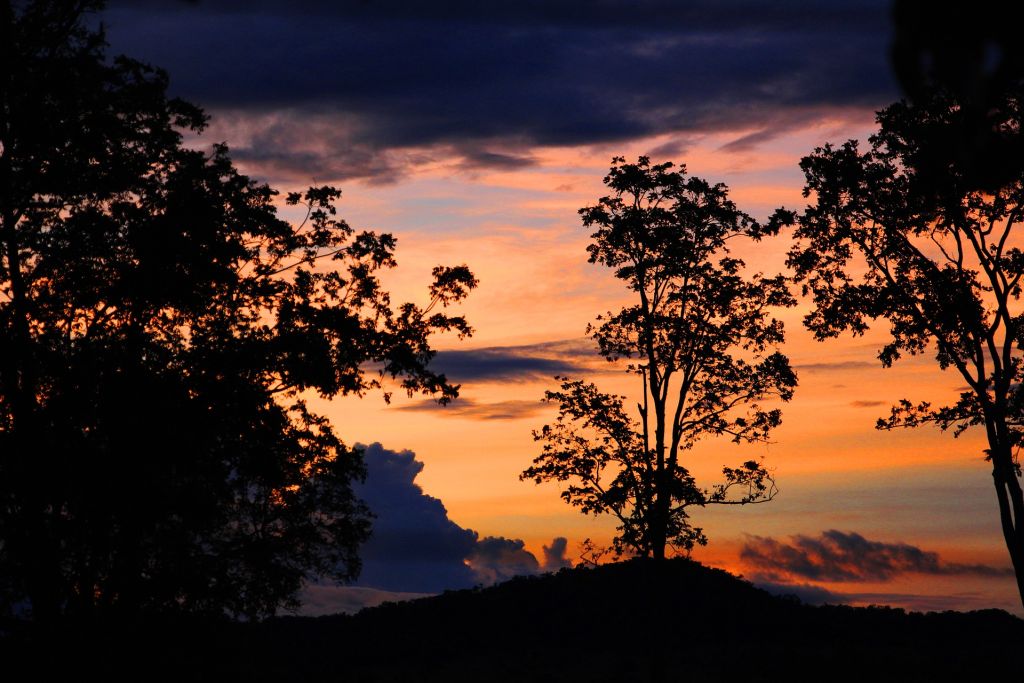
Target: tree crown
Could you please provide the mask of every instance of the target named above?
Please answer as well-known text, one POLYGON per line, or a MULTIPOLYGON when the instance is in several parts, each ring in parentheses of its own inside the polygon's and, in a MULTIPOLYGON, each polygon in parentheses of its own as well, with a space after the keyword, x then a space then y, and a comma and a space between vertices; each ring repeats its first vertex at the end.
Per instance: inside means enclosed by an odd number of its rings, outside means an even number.
POLYGON ((762 400, 789 401, 797 380, 785 356, 774 349, 783 339, 782 323, 770 315, 773 308, 794 305, 783 276, 746 275, 743 261, 730 255, 729 244, 736 239, 759 239, 776 228, 761 225, 735 207, 723 184, 713 185, 667 163, 652 165, 646 156, 632 164, 617 156, 605 182, 613 193, 580 210, 584 226, 595 230, 588 251, 591 262, 611 267, 637 297, 633 304, 600 317, 588 330, 608 361, 627 360, 626 371, 641 377, 643 392, 636 421, 627 416, 623 397, 602 393, 594 384, 561 377, 561 391, 547 391, 546 400, 559 406, 558 420, 533 434, 544 450, 522 478, 569 482, 561 497, 586 513, 611 513, 619 522, 616 550, 662 556, 666 545, 685 551, 706 540, 701 530, 689 525, 686 507, 716 503, 743 504, 771 499, 776 491, 771 475, 755 460, 724 470, 725 482, 710 489, 700 489, 679 457, 703 438, 726 435, 735 443, 764 441, 781 420, 781 409, 760 406, 762 400))
POLYGON ((472 333, 464 317, 445 312, 477 284, 467 266, 435 267, 427 305, 393 304, 378 276, 395 265, 396 239, 388 234, 354 230, 335 214, 340 191, 327 185, 284 196, 284 204, 306 209, 305 220, 295 225, 278 217, 278 192, 237 172, 224 144, 204 151, 183 146, 182 131, 202 132, 207 118, 199 108, 166 96, 167 74, 127 58, 106 59, 102 34, 87 27, 83 14, 101 3, 29 3, 0 10, 0 255, 0 546, 0 607, 28 601, 34 616, 193 612, 260 617, 293 603, 302 581, 321 574, 347 580, 359 572, 357 548, 369 531, 369 514, 350 487, 363 474, 359 454, 346 448, 327 419, 308 410, 306 396, 360 395, 395 381, 404 392, 425 392, 445 403, 459 388, 429 368, 432 335, 441 332, 472 333))

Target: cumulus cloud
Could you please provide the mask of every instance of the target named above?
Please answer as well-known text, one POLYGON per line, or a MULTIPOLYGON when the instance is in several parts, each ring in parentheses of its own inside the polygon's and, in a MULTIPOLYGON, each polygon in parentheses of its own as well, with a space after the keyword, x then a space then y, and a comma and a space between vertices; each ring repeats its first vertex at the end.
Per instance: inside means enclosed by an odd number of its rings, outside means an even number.
POLYGON ((518 576, 532 575, 540 572, 540 566, 535 556, 525 549, 523 540, 489 536, 479 540, 467 561, 481 583, 492 584, 518 576))
POLYGON ((331 609, 330 605, 361 605, 369 600, 395 599, 398 595, 435 593, 502 581, 517 575, 533 574, 557 568, 553 559, 564 555, 565 538, 557 538, 544 548, 545 560, 543 565, 526 549, 523 540, 491 536, 481 538, 476 531, 462 527, 448 517, 448 512, 440 500, 425 493, 415 480, 424 467, 411 450, 392 451, 377 443, 363 448, 368 477, 354 488, 375 516, 372 535, 360 551, 364 569, 354 587, 377 592, 349 591, 350 587, 314 586, 307 589, 308 601, 319 609, 331 609))
POLYGON ((872 541, 857 533, 829 530, 814 538, 802 535, 793 536, 788 543, 768 537, 750 536, 742 548, 740 556, 744 563, 754 571, 756 579, 768 582, 785 582, 794 578, 828 581, 885 581, 902 574, 915 573, 937 575, 1005 576, 1012 573, 1012 569, 981 564, 966 564, 946 562, 936 553, 923 550, 910 544, 872 541))
POLYGON ((556 571, 560 569, 572 566, 572 562, 566 557, 566 553, 568 542, 565 537, 555 537, 550 545, 542 546, 544 558, 543 567, 544 571, 556 571))
POLYGON ((463 528, 451 520, 445 507, 440 500, 424 493, 415 480, 424 467, 411 450, 391 451, 376 443, 365 448, 364 454, 367 470, 366 482, 356 487, 356 492, 366 503, 375 516, 371 538, 360 550, 364 565, 358 584, 385 590, 411 592, 439 592, 446 589, 470 587, 476 583, 475 574, 464 562, 473 551, 478 541, 476 532, 463 528))
POLYGON ((173 91, 217 111, 275 113, 284 129, 274 135, 303 144, 268 149, 249 145, 244 152, 270 166, 296 167, 320 178, 361 176, 382 181, 398 177, 417 160, 414 150, 441 149, 468 168, 512 168, 532 164, 534 147, 602 144, 658 135, 686 136, 721 131, 738 133, 727 151, 744 151, 798 125, 852 108, 878 110, 898 93, 886 59, 889 3, 883 0, 761 4, 745 0, 682 2, 647 0, 638 8, 627 0, 494 2, 300 1, 290 2, 212 0, 191 4, 121 0, 103 16, 113 48, 169 69, 173 91), (313 115, 337 126, 310 136, 306 124, 313 115), (310 139, 323 144, 311 151, 310 139))

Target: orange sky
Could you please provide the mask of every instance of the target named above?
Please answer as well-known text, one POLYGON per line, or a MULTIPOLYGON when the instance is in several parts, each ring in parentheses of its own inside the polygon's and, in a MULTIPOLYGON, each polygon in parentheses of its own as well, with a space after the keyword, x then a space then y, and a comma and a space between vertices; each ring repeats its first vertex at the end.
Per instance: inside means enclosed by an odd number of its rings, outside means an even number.
MULTIPOLYGON (((774 469, 782 493, 768 505, 694 512, 695 522, 705 528, 711 543, 694 554, 700 560, 743 573, 739 550, 747 536, 816 535, 828 529, 855 531, 872 540, 911 543, 953 562, 1008 565, 998 525, 996 505, 979 434, 969 433, 957 440, 933 429, 887 433, 873 430, 874 421, 898 398, 941 399, 961 384, 953 373, 941 373, 930 356, 905 360, 885 371, 874 357, 885 328, 863 338, 817 343, 800 325, 801 307, 782 313, 789 337, 785 350, 799 374, 800 385, 770 446, 744 447, 708 441, 691 453, 687 467, 707 486, 723 465, 762 455, 774 469)), ((438 339, 440 349, 503 346, 580 338, 592 317, 629 300, 619 281, 586 261, 587 236, 575 212, 603 195, 602 179, 614 154, 630 158, 674 142, 660 137, 617 147, 541 149, 537 165, 513 171, 465 173, 439 159, 395 185, 345 184, 341 213, 354 227, 392 231, 398 238, 399 269, 386 278, 397 300, 422 300, 433 264, 469 263, 481 283, 462 309, 477 330, 472 340, 438 339)), ((511 419, 481 419, 470 411, 403 411, 415 402, 398 396, 389 407, 378 396, 318 403, 348 442, 381 442, 387 449, 411 449, 427 466, 418 481, 427 493, 443 500, 453 521, 482 533, 523 539, 535 553, 554 536, 568 536, 571 550, 585 537, 608 540, 613 526, 609 520, 585 518, 559 500, 556 487, 519 482, 518 475, 538 452, 529 433, 553 414, 549 409, 511 419)), ((850 110, 809 128, 797 130, 743 153, 721 149, 739 134, 695 136, 680 142, 686 153, 652 160, 685 162, 690 173, 727 184, 738 207, 763 220, 776 206, 802 207, 800 157, 826 141, 865 138, 872 129, 873 113, 850 110)), ((1021 613, 1012 578, 910 575, 886 583, 820 584, 869 602, 926 608, 998 606, 1021 613), (929 602, 928 596, 945 596, 946 602, 929 602)), ((554 381, 531 380, 520 382, 481 382, 464 385, 462 396, 472 402, 538 401, 554 381)), ((788 242, 783 236, 741 254, 754 269, 781 271, 788 242)), ((612 372, 596 357, 594 379, 605 391, 636 393, 634 378, 612 372)), ((296 187, 313 179, 291 179, 296 187)))

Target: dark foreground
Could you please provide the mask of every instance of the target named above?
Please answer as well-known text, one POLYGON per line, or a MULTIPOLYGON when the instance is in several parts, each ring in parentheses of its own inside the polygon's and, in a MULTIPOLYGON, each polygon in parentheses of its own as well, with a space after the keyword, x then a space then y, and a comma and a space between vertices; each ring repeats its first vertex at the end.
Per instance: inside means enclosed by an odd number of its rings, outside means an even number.
POLYGON ((25 680, 48 679, 61 672, 74 681, 88 670, 106 673, 108 679, 158 680, 347 681, 978 681, 997 676, 1005 680, 1024 680, 1024 621, 1000 610, 922 614, 887 608, 807 607, 791 599, 776 598, 727 573, 682 559, 659 565, 633 562, 512 581, 488 589, 455 592, 412 602, 385 605, 353 616, 278 619, 255 625, 180 622, 114 632, 96 628, 48 633, 9 632, 0 643, 5 672, 29 666, 25 680))

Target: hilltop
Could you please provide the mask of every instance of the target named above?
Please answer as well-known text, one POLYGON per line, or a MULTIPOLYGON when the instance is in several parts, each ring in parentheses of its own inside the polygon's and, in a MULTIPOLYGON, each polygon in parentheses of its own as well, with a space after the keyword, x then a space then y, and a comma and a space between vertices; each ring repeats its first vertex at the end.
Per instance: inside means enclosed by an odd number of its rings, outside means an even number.
POLYGON ((271 659, 282 667, 270 677, 303 675, 314 681, 324 674, 346 673, 361 681, 572 681, 695 680, 779 681, 788 680, 978 680, 986 674, 1020 670, 1019 647, 1024 640, 1024 621, 1000 610, 919 614, 884 607, 806 606, 793 598, 775 597, 728 573, 682 558, 662 564, 636 561, 516 579, 490 588, 455 592, 410 602, 389 604, 350 616, 276 620, 262 634, 284 657, 271 659), (343 643, 352 647, 346 657, 343 643))
POLYGON ((1020 670, 1019 647, 1024 640, 1024 621, 1000 610, 920 614, 884 607, 806 606, 793 598, 777 598, 730 574, 682 558, 659 564, 636 561, 515 579, 492 587, 450 592, 434 597, 370 608, 357 614, 312 618, 286 617, 258 624, 210 625, 190 623, 163 626, 161 634, 106 641, 108 658, 94 636, 87 645, 79 638, 77 648, 92 654, 77 660, 76 671, 95 666, 111 670, 132 658, 137 675, 195 680, 302 681, 641 681, 653 680, 780 681, 802 680, 875 681, 976 680, 1020 670))

